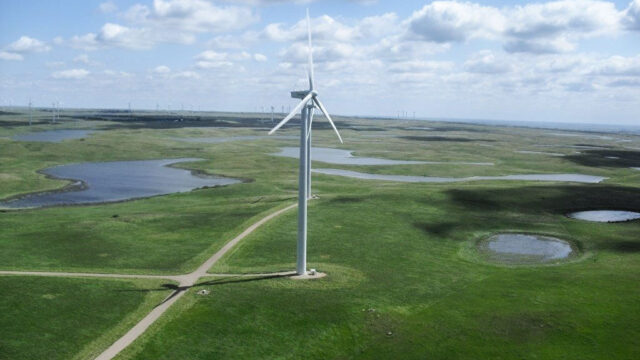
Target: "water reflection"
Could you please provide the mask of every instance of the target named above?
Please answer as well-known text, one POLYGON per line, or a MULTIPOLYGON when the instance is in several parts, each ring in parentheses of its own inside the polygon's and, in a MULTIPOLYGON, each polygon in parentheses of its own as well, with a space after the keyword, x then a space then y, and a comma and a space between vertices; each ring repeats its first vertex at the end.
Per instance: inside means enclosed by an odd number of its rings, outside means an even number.
POLYGON ((94 132, 93 130, 49 130, 51 131, 31 132, 33 133, 20 134, 13 136, 12 139, 18 141, 50 142, 60 142, 64 140, 68 140, 85 138, 90 134, 94 132))
POLYGON ((201 176, 195 175, 192 171, 167 166, 175 163, 200 160, 191 158, 173 159, 85 163, 57 166, 46 169, 41 172, 55 178, 75 180, 77 181, 64 191, 43 192, 30 194, 11 200, 0 202, 0 207, 13 208, 22 208, 64 205, 72 205, 120 201, 173 193, 190 191, 197 188, 233 184, 241 181, 223 177, 201 176))
POLYGON ((340 169, 312 169, 313 172, 330 175, 334 175, 360 179, 418 183, 446 183, 472 181, 495 180, 522 181, 553 181, 568 182, 591 183, 598 183, 606 179, 605 177, 577 174, 525 174, 498 176, 479 176, 458 178, 396 175, 387 175, 364 173, 340 169))

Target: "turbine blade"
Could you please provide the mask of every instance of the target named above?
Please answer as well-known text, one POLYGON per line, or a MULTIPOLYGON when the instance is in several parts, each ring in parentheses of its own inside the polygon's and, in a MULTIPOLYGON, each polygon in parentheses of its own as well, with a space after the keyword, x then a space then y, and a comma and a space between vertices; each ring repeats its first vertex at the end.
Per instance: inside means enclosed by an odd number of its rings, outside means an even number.
POLYGON ((343 143, 343 141, 337 129, 330 116, 323 105, 317 97, 314 97, 313 100, 318 107, 325 116, 329 122, 336 133, 341 143, 343 143))
POLYGON ((298 111, 304 106, 306 105, 309 100, 313 97, 313 93, 309 93, 306 97, 302 99, 298 105, 281 121, 271 130, 270 130, 268 134, 270 135, 272 134, 281 127, 285 124, 292 118, 293 118, 298 111))
POLYGON ((314 90, 314 73, 313 58, 313 54, 311 34, 311 26, 310 22, 309 11, 307 7, 307 19, 308 41, 308 74, 310 90, 314 90))
POLYGON ((309 111, 310 111, 310 119, 309 126, 307 134, 307 139, 310 136, 312 127, 313 120, 315 107, 311 107, 309 111))

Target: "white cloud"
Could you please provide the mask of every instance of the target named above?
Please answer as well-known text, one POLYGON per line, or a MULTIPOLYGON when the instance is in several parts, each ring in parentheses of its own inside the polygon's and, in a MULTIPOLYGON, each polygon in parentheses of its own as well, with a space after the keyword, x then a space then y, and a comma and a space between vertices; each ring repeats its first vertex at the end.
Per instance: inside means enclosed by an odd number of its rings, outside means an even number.
POLYGON ((424 40, 436 42, 461 42, 473 37, 496 38, 504 29, 506 20, 503 14, 496 8, 470 3, 461 3, 454 1, 436 1, 415 12, 408 20, 409 28, 412 34, 424 40))
POLYGON ((257 21, 257 17, 250 8, 234 6, 217 6, 207 1, 201 0, 153 0, 153 8, 149 9, 144 6, 134 6, 131 10, 137 15, 129 19, 134 19, 147 25, 158 28, 167 28, 175 31, 198 32, 221 32, 235 30, 243 28, 252 23, 257 21))
POLYGON ((431 61, 413 60, 407 61, 397 62, 389 66, 389 71, 396 73, 408 73, 412 74, 423 73, 441 73, 448 72, 454 69, 455 66, 453 62, 447 61, 431 61))
POLYGON ((497 58, 493 52, 485 50, 477 53, 464 63, 464 69, 469 72, 476 73, 493 74, 506 73, 512 70, 512 66, 506 61, 497 58))
POLYGON ((257 53, 253 55, 254 60, 258 62, 266 62, 268 60, 267 56, 264 55, 259 53, 257 53))
POLYGON ((149 49, 159 43, 169 43, 190 44, 196 41, 195 33, 219 33, 241 29, 256 21, 257 17, 250 8, 237 6, 217 6, 208 1, 200 0, 154 0, 152 7, 136 3, 123 13, 123 17, 129 24, 125 25, 114 23, 107 23, 103 25, 99 32, 73 36, 71 40, 72 46, 88 50, 93 50, 104 47, 121 47, 140 50, 149 49))
POLYGON ((250 60, 252 58, 257 61, 263 61, 262 58, 266 61, 266 57, 261 54, 256 54, 252 56, 250 53, 244 51, 232 53, 224 52, 217 52, 213 50, 208 50, 199 54, 195 57, 196 61, 196 67, 202 69, 213 69, 233 66, 235 62, 250 60))
POLYGON ((159 74, 163 74, 170 73, 171 71, 171 69, 167 66, 163 65, 159 65, 161 66, 158 66, 153 69, 153 73, 159 74))
POLYGON ((640 0, 633 0, 623 14, 625 15, 623 22, 626 27, 631 30, 635 30, 640 31, 640 0))
POLYGON ((123 71, 119 71, 107 69, 103 71, 103 74, 108 76, 111 77, 127 78, 135 76, 133 74, 123 71))
MULTIPOLYGON (((463 42, 473 38, 499 40, 504 43, 504 49, 509 52, 552 53, 571 51, 576 48, 575 41, 584 38, 605 35, 614 35, 620 32, 623 14, 616 9, 614 3, 598 0, 560 0, 544 3, 527 4, 522 6, 499 8, 466 2, 448 1, 436 1, 415 12, 407 21, 409 35, 423 40, 440 43, 463 42)), ((626 13, 634 14, 634 4, 640 0, 635 0, 626 13)), ((627 15, 628 20, 634 15, 627 15)))
POLYGON ((602 60, 592 65, 590 72, 591 74, 609 76, 631 76, 640 77, 640 56, 632 57, 612 56, 602 60))
POLYGON ((99 10, 103 13, 110 13, 115 12, 118 8, 116 4, 115 4, 111 1, 106 1, 108 2, 104 2, 99 5, 99 10))
POLYGON ((565 38, 557 38, 553 39, 514 39, 506 41, 504 45, 504 50, 513 53, 533 53, 537 54, 560 53, 572 51, 576 48, 575 44, 570 42, 565 38))
POLYGON ((21 36, 19 39, 7 46, 7 50, 17 53, 24 53, 45 52, 50 50, 51 48, 43 42, 34 38, 26 36, 21 36))
POLYGON ((3 60, 11 60, 18 61, 23 60, 23 56, 19 54, 15 53, 8 52, 0 50, 0 59, 3 60))
POLYGON ((614 3, 596 0, 561 0, 552 2, 529 4, 505 11, 508 15, 509 20, 506 35, 524 39, 537 38, 545 38, 570 35, 582 37, 597 34, 607 34, 614 33, 619 30, 621 15, 616 9, 614 3))
POLYGON ((57 71, 52 73, 51 76, 56 79, 82 79, 87 77, 90 73, 88 70, 82 69, 68 69, 70 70, 65 70, 57 71))
MULTIPOLYGON (((362 36, 356 27, 351 27, 341 23, 330 16, 325 15, 320 17, 311 19, 312 36, 314 41, 340 41, 345 42, 354 41, 362 36)), ((306 19, 299 21, 289 28, 285 28, 283 24, 279 23, 273 23, 266 26, 262 32, 263 37, 268 40, 282 42, 288 41, 307 40, 307 24, 306 19)))

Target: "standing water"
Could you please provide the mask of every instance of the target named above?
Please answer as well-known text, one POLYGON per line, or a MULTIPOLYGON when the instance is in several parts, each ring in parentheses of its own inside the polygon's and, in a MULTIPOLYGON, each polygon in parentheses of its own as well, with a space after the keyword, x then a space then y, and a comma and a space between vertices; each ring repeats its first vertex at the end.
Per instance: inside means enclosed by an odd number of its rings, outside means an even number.
POLYGON ((71 187, 61 191, 50 191, 30 194, 13 199, 0 202, 0 207, 11 208, 26 208, 63 205, 72 205, 120 201, 166 194, 191 191, 198 188, 234 184, 240 182, 236 179, 208 176, 196 176, 192 171, 168 166, 181 162, 201 160, 190 158, 166 159, 158 160, 85 163, 58 166, 45 169, 43 173, 58 179, 67 179, 77 181, 71 187))
POLYGON ((551 237, 546 236, 523 234, 505 233, 493 236, 479 245, 481 250, 486 253, 489 259, 498 262, 513 264, 528 264, 541 263, 565 259, 569 257, 573 252, 571 245, 566 241, 551 237))

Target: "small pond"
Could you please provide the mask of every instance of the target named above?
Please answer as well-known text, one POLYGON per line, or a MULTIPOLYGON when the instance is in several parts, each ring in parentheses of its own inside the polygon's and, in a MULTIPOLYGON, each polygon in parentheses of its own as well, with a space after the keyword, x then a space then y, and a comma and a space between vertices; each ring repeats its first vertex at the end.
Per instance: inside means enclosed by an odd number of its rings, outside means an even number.
MULTIPOLYGON (((376 158, 353 156, 352 151, 332 148, 313 147, 311 150, 311 157, 312 161, 317 161, 327 163, 343 165, 392 165, 415 164, 456 164, 469 165, 490 166, 494 163, 478 162, 446 162, 424 161, 410 161, 376 158)), ((295 158, 299 158, 299 147, 283 147, 280 153, 273 154, 271 155, 295 158)))
POLYGON ((492 236, 478 244, 480 251, 486 256, 488 260, 509 264, 530 264, 552 262, 568 258, 574 251, 570 244, 566 241, 551 237, 538 235, 510 233, 505 233, 492 236))
POLYGON ((68 140, 85 138, 90 134, 94 132, 93 130, 70 130, 55 130, 36 132, 29 133, 16 135, 12 137, 13 140, 20 141, 47 142, 60 142, 64 140, 68 140))
POLYGON ((64 205, 70 205, 113 202, 173 193, 190 191, 199 188, 235 184, 241 180, 222 177, 196 175, 193 171, 168 166, 183 162, 201 160, 190 158, 177 159, 84 163, 56 166, 42 170, 41 172, 54 178, 74 180, 77 182, 60 191, 39 192, 0 202, 0 207, 9 208, 25 208, 64 205))
POLYGON ((575 212, 568 214, 569 217, 575 219, 596 222, 622 222, 640 219, 640 213, 638 212, 615 210, 593 210, 589 211, 583 211, 575 212))
POLYGON ((297 139, 300 137, 294 136, 267 136, 249 135, 247 136, 218 137, 192 137, 178 138, 174 137, 172 140, 188 142, 197 143, 210 143, 214 144, 227 142, 234 141, 251 141, 255 140, 278 139, 297 139))
POLYGON ((458 178, 440 177, 415 176, 395 175, 388 175, 364 173, 347 170, 337 169, 313 169, 312 172, 330 175, 334 175, 360 179, 405 182, 409 182, 414 183, 418 182, 429 183, 445 183, 471 181, 502 180, 517 181, 553 181, 568 182, 591 183, 598 183, 606 179, 605 177, 577 174, 526 174, 499 176, 479 176, 458 178))

